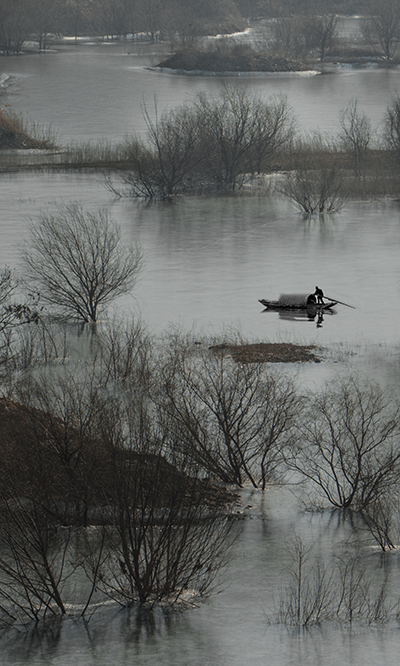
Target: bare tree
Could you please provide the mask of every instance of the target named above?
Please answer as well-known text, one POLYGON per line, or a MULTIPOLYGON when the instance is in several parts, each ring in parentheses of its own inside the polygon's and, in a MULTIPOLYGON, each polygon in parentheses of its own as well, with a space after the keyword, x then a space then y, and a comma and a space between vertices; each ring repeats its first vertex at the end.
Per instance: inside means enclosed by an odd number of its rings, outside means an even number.
POLYGON ((70 205, 54 214, 43 214, 36 223, 31 223, 29 244, 24 247, 23 257, 28 277, 34 282, 44 303, 54 306, 55 312, 67 317, 73 316, 88 322, 96 322, 99 314, 115 298, 130 291, 134 285, 142 263, 142 255, 140 247, 122 243, 120 227, 111 220, 106 210, 100 210, 96 213, 85 211, 79 205, 70 205))
POLYGON ((110 381, 134 384, 141 390, 146 390, 152 378, 151 367, 152 341, 141 320, 130 320, 126 321, 114 319, 107 327, 98 332, 98 340, 101 359, 101 384, 106 385, 110 381))
POLYGON ((7 55, 11 53, 19 53, 28 37, 31 26, 31 16, 29 10, 28 3, 24 0, 1 0, 0 7, 0 51, 7 55))
POLYGON ((284 57, 301 58, 305 57, 310 51, 313 45, 312 33, 309 28, 309 20, 298 15, 292 15, 288 16, 283 16, 274 20, 272 27, 272 33, 274 50, 279 53, 284 57))
MULTIPOLYGON (((209 503, 211 486, 209 482, 201 478, 201 470, 196 462, 166 444, 171 436, 148 409, 145 402, 129 397, 118 405, 103 412, 101 421, 102 441, 107 444, 110 455, 109 476, 112 481, 113 495, 111 506, 105 509, 105 521, 112 524, 107 533, 108 553, 101 566, 97 586, 102 592, 124 606, 137 602, 154 604, 161 601, 173 604, 205 595, 220 568, 224 563, 231 540, 233 523, 224 516, 218 503, 214 507, 209 503)), ((91 580, 96 574, 97 549, 92 557, 85 561, 85 568, 91 580)))
POLYGON ((397 95, 393 96, 390 103, 387 107, 384 119, 384 132, 383 136, 386 146, 390 151, 396 163, 400 163, 400 96, 397 92, 397 95))
POLYGON ((291 559, 289 570, 289 582, 285 587, 281 596, 279 610, 277 616, 279 622, 289 625, 300 626, 310 626, 331 618, 333 614, 333 604, 335 589, 333 570, 324 564, 321 560, 312 556, 312 546, 306 546, 299 538, 295 538, 289 548, 291 559))
POLYGON ((370 622, 381 622, 395 616, 398 604, 392 603, 388 590, 388 579, 386 575, 376 584, 376 571, 371 571, 360 561, 360 552, 352 553, 332 558, 327 562, 314 554, 312 546, 306 546, 298 537, 289 546, 290 561, 289 568, 289 581, 282 590, 277 617, 278 622, 294 626, 308 626, 332 620, 350 622, 361 619, 370 622))
POLYGON ((173 433, 180 450, 195 457, 205 471, 226 483, 242 486, 248 480, 255 487, 264 487, 282 461, 281 449, 289 441, 297 400, 294 384, 287 378, 266 370, 262 363, 239 364, 232 360, 229 350, 222 344, 209 351, 209 342, 194 346, 189 342, 179 339, 172 342, 170 356, 163 360, 163 369, 153 391, 153 398, 161 410, 161 418, 166 421, 168 431, 173 433))
POLYGON ((357 175, 364 160, 365 161, 371 139, 371 125, 370 121, 366 115, 358 111, 357 99, 348 103, 347 108, 340 110, 339 119, 341 129, 339 138, 344 149, 352 156, 357 175))
POLYGON ((351 376, 346 379, 338 378, 318 394, 309 396, 308 407, 297 424, 301 435, 288 461, 289 465, 309 479, 328 501, 335 507, 364 510, 374 502, 383 492, 387 493, 398 484, 400 476, 400 466, 399 425, 398 421, 400 406, 394 399, 391 392, 368 380, 351 376))
POLYGON ((165 113, 159 118, 152 119, 145 106, 143 111, 148 129, 148 144, 136 138, 127 143, 125 150, 129 167, 123 178, 135 195, 166 198, 187 190, 194 191, 203 187, 226 187, 234 191, 249 174, 260 173, 267 168, 273 156, 290 141, 294 132, 294 121, 286 100, 283 96, 274 97, 268 102, 234 88, 225 88, 220 96, 211 100, 199 94, 196 102, 165 113))
POLYGON ((364 38, 376 51, 384 60, 391 61, 395 56, 398 46, 400 35, 400 7, 397 0, 372 0, 370 7, 370 16, 364 19, 361 28, 362 34, 364 38))
POLYGON ((39 314, 39 299, 37 294, 20 295, 18 299, 18 280, 14 272, 6 267, 0 271, 0 365, 2 368, 3 379, 15 366, 21 350, 20 344, 23 338, 23 334, 20 329, 25 327, 29 324, 39 324, 40 320, 39 314))
POLYGON ((219 186, 234 190, 241 185, 246 174, 257 171, 266 166, 267 160, 289 141, 293 135, 294 126, 290 111, 284 98, 273 99, 269 104, 260 98, 235 88, 225 87, 219 99, 210 100, 200 93, 197 103, 202 120, 202 144, 208 148, 202 163, 206 177, 219 186))
POLYGON ((400 524, 399 507, 400 509, 399 497, 397 489, 390 488, 388 492, 384 492, 373 500, 362 513, 366 526, 380 547, 382 552, 394 549, 395 545, 398 541, 400 524))
POLYGON ((315 169, 299 168, 287 176, 285 181, 279 190, 284 196, 289 198, 302 212, 308 215, 338 212, 345 202, 345 198, 343 187, 342 171, 335 166, 328 168, 315 169))
POLYGON ((3 497, 0 519, 0 536, 2 543, 2 555, 0 559, 0 573, 2 580, 0 595, 0 605, 1 619, 5 625, 30 620, 35 622, 59 615, 66 615, 66 606, 65 585, 68 578, 67 567, 67 554, 70 544, 71 530, 64 530, 62 534, 57 532, 53 524, 34 501, 22 499, 17 496, 5 501, 3 497))
POLYGON ((133 170, 124 176, 123 180, 132 187, 134 193, 145 196, 166 198, 184 191, 189 186, 193 187, 191 180, 193 176, 193 171, 201 159, 199 148, 200 120, 196 109, 185 106, 165 113, 159 118, 155 107, 156 117, 154 122, 145 106, 143 110, 144 117, 148 128, 149 149, 136 139, 128 148, 128 159, 133 165, 133 170))
POLYGON ((330 49, 333 47, 337 38, 337 25, 340 18, 334 13, 312 17, 305 22, 305 29, 309 36, 311 46, 317 53, 321 62, 323 62, 330 49))
POLYGON ((18 280, 15 272, 6 267, 0 271, 0 333, 12 326, 38 320, 39 315, 37 307, 38 305, 38 294, 28 294, 24 302, 19 302, 14 299, 18 286, 18 280))
POLYGON ((234 495, 206 479, 196 460, 182 451, 157 414, 146 393, 135 385, 137 377, 128 372, 125 384, 97 383, 97 362, 89 372, 81 367, 70 373, 42 373, 23 382, 15 393, 21 402, 0 398, 0 537, 2 544, 0 563, 0 622, 11 623, 25 618, 36 622, 67 613, 67 603, 78 604, 79 615, 89 613, 93 597, 109 596, 120 604, 167 602, 171 605, 205 595, 223 563, 234 534, 234 521, 228 519, 225 509, 234 499, 234 495), (76 571, 83 568, 90 580, 82 586, 82 572, 77 585, 76 571), (86 526, 94 524, 100 527, 87 531, 86 526))
POLYGON ((32 27, 33 33, 38 42, 39 50, 44 51, 48 48, 54 40, 54 36, 58 31, 60 24, 60 17, 61 9, 60 0, 34 0, 31 4, 32 27))
POLYGON ((70 386, 55 397, 48 379, 42 377, 19 391, 26 404, 17 403, 8 399, 0 399, 0 470, 0 536, 2 547, 0 562, 1 589, 0 596, 1 620, 6 623, 31 620, 37 622, 67 613, 67 602, 85 603, 85 592, 77 594, 70 582, 77 566, 73 564, 73 545, 75 530, 72 526, 82 522, 82 502, 89 497, 95 505, 92 489, 98 479, 102 451, 100 446, 91 448, 88 437, 89 421, 93 422, 94 407, 76 399, 78 391, 70 386), (37 410, 38 405, 58 408, 58 414, 37 410), (97 465, 91 465, 90 458, 97 460, 97 465), (66 405, 59 405, 64 398, 66 405), (64 423, 60 417, 64 411, 64 423), (35 395, 35 388, 41 395, 35 395), (75 398, 73 406, 71 398, 75 398))

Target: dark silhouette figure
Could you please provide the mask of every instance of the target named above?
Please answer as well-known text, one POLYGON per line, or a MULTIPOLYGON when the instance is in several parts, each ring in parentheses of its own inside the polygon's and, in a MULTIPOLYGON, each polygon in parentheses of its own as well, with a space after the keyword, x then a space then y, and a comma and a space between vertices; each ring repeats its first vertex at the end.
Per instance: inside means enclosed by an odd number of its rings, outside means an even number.
POLYGON ((322 304, 323 306, 324 302, 323 298, 324 296, 323 291, 317 286, 315 288, 314 296, 318 297, 317 298, 317 304, 322 304))

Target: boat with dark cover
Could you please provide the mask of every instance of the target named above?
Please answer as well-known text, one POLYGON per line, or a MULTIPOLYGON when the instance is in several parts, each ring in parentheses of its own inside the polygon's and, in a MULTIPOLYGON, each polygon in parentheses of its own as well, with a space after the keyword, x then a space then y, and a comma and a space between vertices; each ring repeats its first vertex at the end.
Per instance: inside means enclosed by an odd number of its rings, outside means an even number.
POLYGON ((281 294, 278 300, 259 299, 259 301, 266 309, 277 310, 315 310, 322 311, 332 309, 337 303, 337 301, 327 300, 323 303, 317 303, 316 298, 314 294, 281 294))

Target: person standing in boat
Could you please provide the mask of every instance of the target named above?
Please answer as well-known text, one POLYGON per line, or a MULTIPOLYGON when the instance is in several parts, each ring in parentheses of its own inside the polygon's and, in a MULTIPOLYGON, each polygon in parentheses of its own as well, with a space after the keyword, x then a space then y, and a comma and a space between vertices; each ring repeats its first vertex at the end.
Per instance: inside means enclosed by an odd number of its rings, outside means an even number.
POLYGON ((317 286, 316 285, 314 295, 317 299, 317 304, 321 304, 324 305, 324 299, 323 301, 324 295, 324 294, 322 290, 317 286))

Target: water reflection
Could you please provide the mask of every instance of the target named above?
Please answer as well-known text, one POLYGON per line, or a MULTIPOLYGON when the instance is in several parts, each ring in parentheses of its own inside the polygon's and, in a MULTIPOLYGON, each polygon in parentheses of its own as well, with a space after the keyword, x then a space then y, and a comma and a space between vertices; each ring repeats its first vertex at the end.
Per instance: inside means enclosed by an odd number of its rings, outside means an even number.
POLYGON ((25 632, 5 633, 7 642, 3 649, 2 654, 4 659, 4 663, 19 663, 23 664, 34 663, 51 663, 56 658, 61 637, 64 623, 60 617, 52 622, 50 621, 44 626, 37 624, 32 629, 25 632), (35 661, 31 661, 33 657, 35 661))
POLYGON ((327 664, 326 655, 333 655, 329 666, 362 666, 380 662, 390 666, 398 664, 398 626, 396 622, 367 626, 362 622, 355 622, 351 625, 334 621, 307 630, 288 628, 276 624, 274 614, 280 593, 288 579, 290 564, 288 537, 292 533, 313 546, 315 554, 326 562, 349 553, 359 553, 361 566, 373 571, 378 583, 387 574, 394 600, 398 595, 399 558, 394 552, 382 557, 378 550, 370 547, 371 542, 361 523, 343 511, 305 511, 300 500, 308 497, 306 488, 295 485, 299 504, 288 487, 272 487, 265 493, 243 490, 242 504, 249 507, 243 520, 238 523, 241 533, 220 594, 213 594, 209 601, 185 612, 175 613, 158 609, 103 607, 87 623, 69 618, 56 622, 47 632, 39 629, 2 642, 2 663, 13 666, 17 663, 21 666, 66 666, 73 663, 82 666, 149 666, 156 663, 165 666, 241 666, 250 662, 255 666, 274 664, 278 666, 321 666, 327 664))
POLYGON ((285 310, 273 311, 267 308, 262 312, 276 314, 278 311, 279 319, 284 321, 299 322, 314 322, 317 328, 322 328, 326 315, 333 315, 337 314, 337 311, 332 309, 322 311, 320 308, 311 308, 295 310, 285 310))

